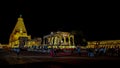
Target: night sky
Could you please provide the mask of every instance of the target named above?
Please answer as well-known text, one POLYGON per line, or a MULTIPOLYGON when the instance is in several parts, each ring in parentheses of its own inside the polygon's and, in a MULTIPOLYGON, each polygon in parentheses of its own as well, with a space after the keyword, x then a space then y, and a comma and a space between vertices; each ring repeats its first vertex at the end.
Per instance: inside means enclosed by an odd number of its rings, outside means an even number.
POLYGON ((32 38, 37 37, 41 37, 48 34, 52 31, 69 31, 73 30, 82 31, 84 34, 87 40, 101 40, 116 39, 120 39, 120 31, 118 13, 118 10, 115 5, 114 7, 112 4, 108 5, 104 4, 99 4, 79 3, 60 3, 38 2, 19 0, 12 3, 6 2, 2 2, 5 4, 0 6, 0 43, 8 43, 10 34, 14 28, 15 25, 20 14, 22 14, 26 28, 28 32, 32 37, 32 38))

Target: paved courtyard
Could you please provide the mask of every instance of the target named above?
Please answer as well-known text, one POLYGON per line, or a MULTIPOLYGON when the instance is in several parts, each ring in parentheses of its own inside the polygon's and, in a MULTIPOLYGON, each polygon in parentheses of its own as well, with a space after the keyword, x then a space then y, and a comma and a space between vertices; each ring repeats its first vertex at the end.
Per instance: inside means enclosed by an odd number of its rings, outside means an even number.
POLYGON ((16 54, 10 53, 12 54, 7 54, 1 57, 0 61, 0 65, 3 66, 8 66, 14 68, 12 67, 18 68, 16 67, 29 68, 34 68, 35 66, 47 68, 49 67, 50 68, 55 68, 55 67, 59 68, 72 67, 77 67, 75 66, 80 67, 82 66, 87 67, 91 66, 95 67, 97 64, 99 67, 103 67, 105 65, 109 66, 113 66, 115 67, 120 65, 120 58, 118 57, 107 57, 103 56, 99 57, 101 56, 97 57, 93 57, 81 56, 77 55, 63 56, 51 57, 50 55, 46 54, 42 54, 36 55, 38 54, 34 55, 36 54, 32 55, 30 55, 24 54, 26 55, 20 54, 18 57, 16 54))

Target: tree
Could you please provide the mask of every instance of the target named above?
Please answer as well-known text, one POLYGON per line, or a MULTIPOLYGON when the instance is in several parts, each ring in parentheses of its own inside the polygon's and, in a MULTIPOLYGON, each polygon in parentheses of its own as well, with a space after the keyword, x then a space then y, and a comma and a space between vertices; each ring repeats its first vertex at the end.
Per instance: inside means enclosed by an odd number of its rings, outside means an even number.
POLYGON ((87 44, 86 38, 85 37, 82 31, 72 30, 71 33, 72 35, 73 33, 74 37, 75 42, 74 40, 75 44, 76 45, 86 46, 87 44))

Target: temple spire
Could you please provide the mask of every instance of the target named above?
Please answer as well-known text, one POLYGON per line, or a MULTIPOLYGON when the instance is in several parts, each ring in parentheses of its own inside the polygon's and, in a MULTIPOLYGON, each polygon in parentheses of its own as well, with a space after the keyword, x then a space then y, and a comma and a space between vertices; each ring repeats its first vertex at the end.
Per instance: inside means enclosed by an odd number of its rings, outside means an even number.
POLYGON ((16 32, 20 34, 20 35, 24 33, 25 34, 27 35, 27 31, 25 27, 23 19, 21 14, 20 13, 20 17, 19 17, 15 26, 11 34, 10 39, 12 40, 13 39, 12 35, 16 34, 16 32))
POLYGON ((25 27, 24 21, 21 14, 19 15, 21 16, 19 16, 16 24, 10 36, 9 41, 9 45, 13 47, 16 47, 16 44, 18 47, 21 43, 22 44, 19 40, 20 37, 21 39, 21 37, 25 39, 26 38, 30 40, 31 38, 32 37, 27 35, 27 31, 25 27))

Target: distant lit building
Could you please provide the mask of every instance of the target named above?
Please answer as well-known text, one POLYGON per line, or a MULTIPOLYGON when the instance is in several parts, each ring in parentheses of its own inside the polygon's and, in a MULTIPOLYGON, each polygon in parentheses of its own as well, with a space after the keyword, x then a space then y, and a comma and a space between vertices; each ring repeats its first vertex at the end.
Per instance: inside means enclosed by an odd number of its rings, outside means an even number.
POLYGON ((0 44, 0 49, 4 48, 8 48, 10 46, 7 44, 0 44))
POLYGON ((120 47, 120 40, 102 40, 100 41, 88 41, 88 45, 85 47, 90 48, 100 47, 111 48, 115 48, 116 46, 120 47))

